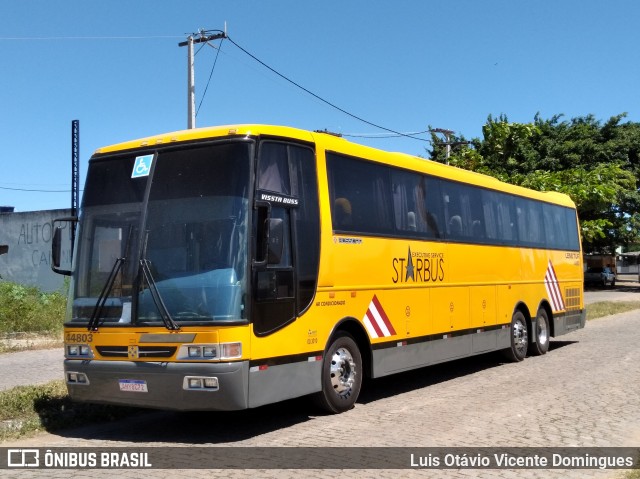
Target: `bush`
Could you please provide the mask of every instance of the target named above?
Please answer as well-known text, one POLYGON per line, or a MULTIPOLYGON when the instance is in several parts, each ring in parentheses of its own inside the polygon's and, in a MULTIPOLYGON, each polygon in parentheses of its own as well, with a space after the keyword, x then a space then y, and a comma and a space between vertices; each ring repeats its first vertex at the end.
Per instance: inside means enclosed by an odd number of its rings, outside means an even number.
POLYGON ((43 333, 53 333, 62 331, 66 308, 66 296, 58 292, 50 293, 44 293, 35 287, 30 287, 8 282, 0 282, 0 333, 32 332, 43 333))

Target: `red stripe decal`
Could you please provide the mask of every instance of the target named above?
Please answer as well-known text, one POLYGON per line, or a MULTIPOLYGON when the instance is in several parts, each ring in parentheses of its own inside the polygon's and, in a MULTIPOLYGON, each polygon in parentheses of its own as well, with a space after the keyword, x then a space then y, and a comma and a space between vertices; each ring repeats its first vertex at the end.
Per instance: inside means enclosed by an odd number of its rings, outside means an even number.
POLYGON ((381 329, 378 325, 375 319, 375 318, 370 310, 367 310, 366 315, 369 319, 371 324, 374 329, 377 336, 378 337, 383 337, 384 335, 383 331, 381 329))
POLYGON ((396 335, 396 332, 392 325, 390 320, 387 315, 379 301, 376 295, 374 295, 372 300, 377 310, 384 322, 391 335, 396 335))

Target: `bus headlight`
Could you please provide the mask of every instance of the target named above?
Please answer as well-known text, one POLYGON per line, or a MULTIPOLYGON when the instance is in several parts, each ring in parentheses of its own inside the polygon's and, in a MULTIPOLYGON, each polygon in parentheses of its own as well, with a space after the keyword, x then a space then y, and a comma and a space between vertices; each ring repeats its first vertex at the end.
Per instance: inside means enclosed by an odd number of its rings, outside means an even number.
POLYGON ((84 359, 93 357, 92 351, 90 346, 86 344, 67 344, 65 348, 66 357, 70 359, 84 359))
POLYGON ((242 342, 232 342, 234 343, 210 344, 196 344, 182 345, 178 351, 177 360, 203 360, 210 361, 236 359, 240 359, 242 356, 242 342))
POLYGON ((215 346, 204 346, 203 349, 203 357, 208 358, 216 358, 217 356, 217 347, 215 346))

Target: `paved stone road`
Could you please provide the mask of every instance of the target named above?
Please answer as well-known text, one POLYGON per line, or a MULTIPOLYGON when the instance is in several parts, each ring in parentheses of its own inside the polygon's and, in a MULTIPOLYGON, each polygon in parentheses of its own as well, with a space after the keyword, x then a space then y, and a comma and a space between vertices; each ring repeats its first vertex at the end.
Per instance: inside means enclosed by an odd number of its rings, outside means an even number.
POLYGON ((64 379, 63 366, 63 348, 54 348, 56 349, 33 350, 10 353, 0 355, 0 390, 9 389, 16 386, 25 385, 42 384, 57 379, 64 379))
POLYGON ((627 275, 623 276, 619 276, 615 288, 591 288, 585 292, 584 300, 586 304, 603 301, 640 301, 640 283, 638 283, 635 276, 627 275))
MULTIPOLYGON (((633 311, 590 322, 585 329, 552 341, 550 353, 541 357, 531 357, 519 364, 505 364, 494 354, 454 362, 373 381, 368 384, 355 408, 345 414, 333 416, 317 415, 306 400, 302 399, 236 413, 146 413, 125 422, 52 434, 1 444, 10 447, 117 447, 166 446, 172 449, 183 447, 186 462, 193 456, 188 446, 397 446, 401 447, 510 446, 640 446, 640 312, 633 311)), ((555 471, 535 470, 454 470, 428 471, 398 470, 340 470, 340 464, 326 464, 337 470, 262 470, 256 471, 224 470, 118 471, 117 477, 154 478, 165 474, 174 477, 270 477, 282 479, 302 477, 352 477, 393 478, 409 476, 455 478, 550 478, 617 477, 617 472, 592 470, 555 471)), ((11 470, 3 477, 69 477, 71 470, 21 471, 11 470)), ((105 478, 114 476, 116 471, 73 471, 73 478, 105 478)))

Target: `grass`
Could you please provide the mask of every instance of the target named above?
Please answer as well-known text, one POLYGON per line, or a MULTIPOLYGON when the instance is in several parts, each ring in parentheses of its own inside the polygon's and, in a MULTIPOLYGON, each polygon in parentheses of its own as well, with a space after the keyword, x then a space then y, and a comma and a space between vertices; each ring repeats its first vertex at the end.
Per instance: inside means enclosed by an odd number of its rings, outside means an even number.
POLYGON ((0 335, 0 354, 16 352, 27 350, 32 350, 58 348, 62 348, 64 343, 63 342, 62 333, 48 334, 29 334, 22 333, 20 334, 0 335))
POLYGON ((611 315, 625 312, 637 309, 640 309, 640 301, 604 301, 590 304, 586 306, 587 314, 587 320, 591 320, 611 315))
POLYGON ((42 292, 35 287, 30 287, 8 282, 0 282, 0 353, 13 352, 28 349, 50 348, 62 345, 62 332, 66 308, 66 295, 61 292, 47 293, 42 292))
POLYGON ((66 306, 66 295, 57 292, 51 293, 45 293, 34 287, 30 287, 8 282, 0 282, 0 334, 12 334, 17 332, 54 334, 62 332, 66 306))
POLYGON ((137 408, 79 403, 72 402, 68 395, 64 381, 58 380, 43 385, 33 386, 20 386, 0 392, 0 442, 38 433, 44 430, 51 432, 95 423, 115 421, 141 411, 137 408))

